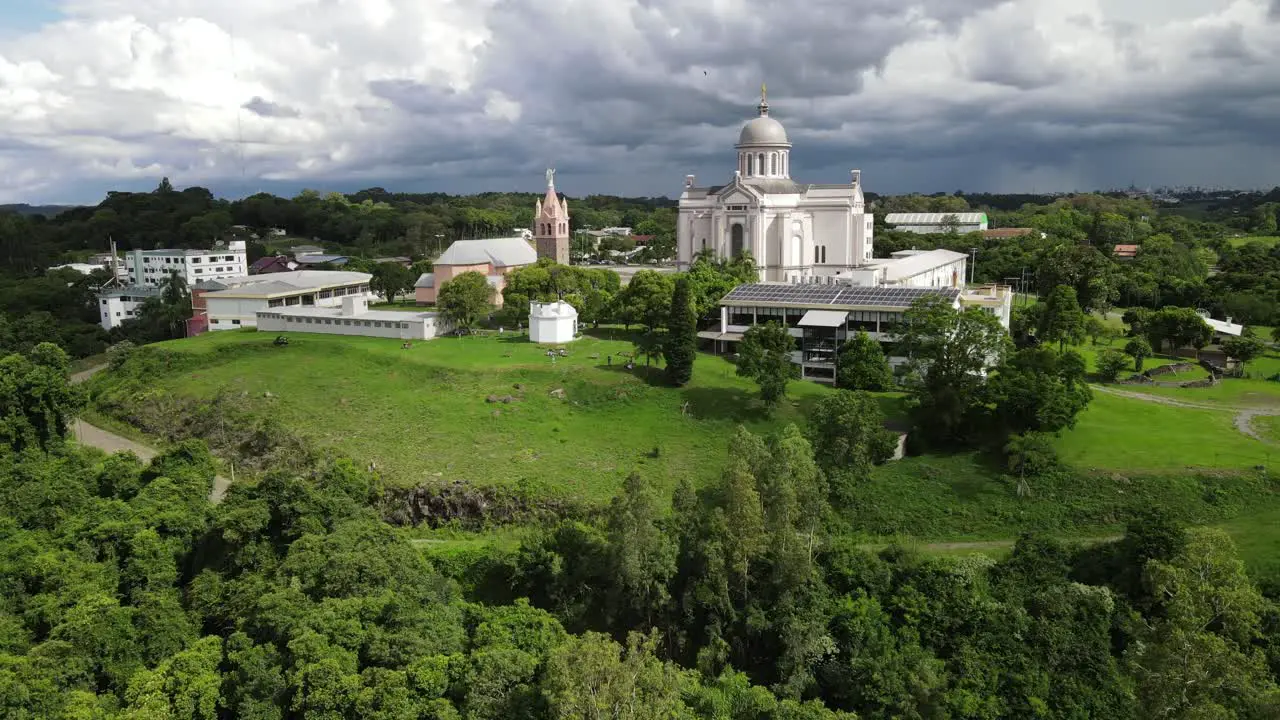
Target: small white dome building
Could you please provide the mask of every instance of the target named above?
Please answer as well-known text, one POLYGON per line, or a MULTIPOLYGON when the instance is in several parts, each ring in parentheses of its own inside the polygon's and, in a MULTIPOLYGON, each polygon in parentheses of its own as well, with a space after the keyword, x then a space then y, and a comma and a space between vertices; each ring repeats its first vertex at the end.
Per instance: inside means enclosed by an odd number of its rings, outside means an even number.
POLYGON ((550 303, 531 302, 529 324, 530 340, 535 343, 552 344, 561 344, 570 342, 577 338, 578 326, 578 311, 571 305, 563 300, 550 303))

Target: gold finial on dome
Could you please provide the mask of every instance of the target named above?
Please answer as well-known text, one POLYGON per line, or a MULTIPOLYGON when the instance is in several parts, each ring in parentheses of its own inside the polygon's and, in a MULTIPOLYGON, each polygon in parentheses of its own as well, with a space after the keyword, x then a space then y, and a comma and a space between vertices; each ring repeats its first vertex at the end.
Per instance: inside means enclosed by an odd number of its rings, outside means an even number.
POLYGON ((762 82, 761 89, 761 98, 758 107, 759 114, 763 117, 768 115, 769 106, 767 102, 767 89, 765 83, 762 82))

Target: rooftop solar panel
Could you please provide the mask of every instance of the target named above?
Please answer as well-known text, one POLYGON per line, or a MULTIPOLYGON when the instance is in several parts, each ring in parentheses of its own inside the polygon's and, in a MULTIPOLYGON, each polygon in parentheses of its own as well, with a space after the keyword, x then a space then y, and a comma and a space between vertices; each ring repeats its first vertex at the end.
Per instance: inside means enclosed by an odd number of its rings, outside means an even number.
POLYGON ((800 305, 812 305, 907 307, 920 297, 938 295, 954 300, 960 293, 958 288, 893 287, 860 287, 808 284, 753 284, 738 286, 723 297, 722 303, 743 302, 761 302, 800 305))

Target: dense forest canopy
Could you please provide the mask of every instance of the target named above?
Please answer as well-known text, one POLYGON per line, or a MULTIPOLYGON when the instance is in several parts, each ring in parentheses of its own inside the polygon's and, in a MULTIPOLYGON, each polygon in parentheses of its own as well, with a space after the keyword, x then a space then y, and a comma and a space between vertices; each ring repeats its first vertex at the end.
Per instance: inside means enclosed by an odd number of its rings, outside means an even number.
POLYGON ((67 442, 66 422, 85 400, 69 382, 66 354, 47 343, 0 360, 0 617, 0 716, 18 719, 232 718, 559 719, 851 720, 855 718, 1271 718, 1280 712, 1280 608, 1249 579, 1223 531, 1183 528, 1156 514, 1136 514, 1122 540, 1081 548, 1036 535, 1023 536, 1006 560, 926 556, 893 547, 877 551, 860 546, 835 510, 843 484, 865 482, 867 446, 824 421, 856 422, 865 397, 839 390, 820 409, 810 432, 789 425, 767 438, 739 428, 727 444, 723 477, 699 492, 684 480, 668 503, 642 476, 633 474, 600 517, 549 523, 512 548, 491 544, 463 554, 429 554, 384 520, 382 478, 342 458, 316 458, 239 480, 219 505, 209 500, 216 463, 201 441, 185 441, 146 464, 131 454, 105 455, 67 442))

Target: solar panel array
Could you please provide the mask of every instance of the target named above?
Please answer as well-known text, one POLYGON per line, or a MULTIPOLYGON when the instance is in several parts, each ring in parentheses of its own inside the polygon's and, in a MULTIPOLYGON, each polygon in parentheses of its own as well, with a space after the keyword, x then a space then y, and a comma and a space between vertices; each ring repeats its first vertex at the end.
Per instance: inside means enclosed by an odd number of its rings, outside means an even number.
POLYGON ((812 284, 749 284, 736 287, 722 298, 721 304, 775 303, 808 306, 843 306, 908 307, 920 297, 936 295, 952 300, 959 296, 961 290, 954 288, 895 287, 860 287, 812 284))

